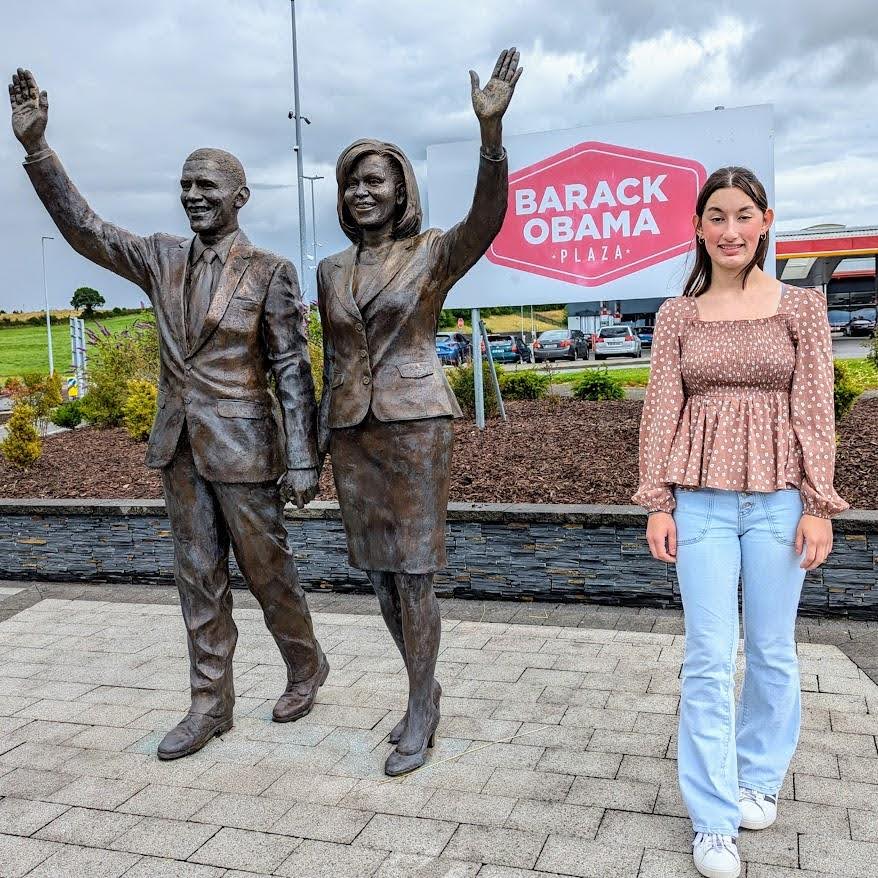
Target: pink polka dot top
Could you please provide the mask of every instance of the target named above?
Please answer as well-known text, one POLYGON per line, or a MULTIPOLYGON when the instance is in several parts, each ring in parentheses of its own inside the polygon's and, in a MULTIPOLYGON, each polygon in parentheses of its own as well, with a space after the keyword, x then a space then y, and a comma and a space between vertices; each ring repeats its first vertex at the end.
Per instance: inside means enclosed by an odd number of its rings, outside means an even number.
POLYGON ((693 297, 669 299, 659 308, 653 341, 650 376, 640 428, 639 487, 632 500, 650 511, 672 512, 675 506, 672 486, 707 487, 736 491, 769 492, 793 486, 801 491, 804 513, 827 518, 849 507, 834 490, 835 440, 832 345, 824 298, 818 291, 784 285, 777 313, 767 318, 727 321, 701 321, 693 297))

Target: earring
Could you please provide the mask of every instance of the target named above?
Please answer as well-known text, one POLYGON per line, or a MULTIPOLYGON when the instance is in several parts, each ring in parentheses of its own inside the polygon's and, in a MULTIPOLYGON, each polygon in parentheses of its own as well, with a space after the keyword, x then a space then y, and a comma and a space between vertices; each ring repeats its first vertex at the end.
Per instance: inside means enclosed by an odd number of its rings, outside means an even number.
POLYGON ((764 241, 766 239, 767 235, 767 233, 763 232, 760 236, 760 241, 764 241))

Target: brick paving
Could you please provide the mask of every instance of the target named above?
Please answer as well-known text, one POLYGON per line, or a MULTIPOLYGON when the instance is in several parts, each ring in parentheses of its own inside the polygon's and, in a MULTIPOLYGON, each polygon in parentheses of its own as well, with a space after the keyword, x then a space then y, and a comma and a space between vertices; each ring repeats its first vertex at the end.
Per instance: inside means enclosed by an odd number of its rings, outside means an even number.
MULTIPOLYGON (((404 708, 405 670, 371 598, 309 594, 317 631, 333 669, 312 714, 295 724, 272 724, 271 707, 284 682, 283 666, 250 595, 236 593, 236 621, 240 631, 235 670, 238 696, 235 728, 191 758, 160 764, 154 747, 188 704, 186 648, 175 594, 168 588, 0 585, 0 877, 253 878, 260 875, 398 878, 671 878, 696 874, 690 859, 691 832, 677 789, 674 757, 683 623, 679 612, 584 606, 444 601, 439 677, 445 693, 437 746, 424 770, 392 781, 380 771, 390 747, 385 738, 404 708)), ((798 632, 803 694, 803 731, 774 827, 760 833, 743 831, 739 840, 747 878, 874 876, 878 857, 878 688, 870 677, 876 624, 801 619, 798 632)))

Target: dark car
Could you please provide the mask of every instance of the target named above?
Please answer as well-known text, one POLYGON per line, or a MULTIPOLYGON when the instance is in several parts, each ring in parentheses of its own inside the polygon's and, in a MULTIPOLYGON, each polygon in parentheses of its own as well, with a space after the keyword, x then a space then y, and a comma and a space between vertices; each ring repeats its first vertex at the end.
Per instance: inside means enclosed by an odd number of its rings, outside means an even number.
POLYGON ((436 353, 442 363, 457 366, 469 360, 471 345, 464 335, 458 332, 449 332, 447 333, 437 333, 436 338, 436 353))
POLYGON ((515 334, 489 334, 488 337, 492 358, 495 362, 506 363, 515 363, 532 362, 532 353, 522 337, 515 334))
POLYGON ((643 326, 641 327, 635 327, 634 330, 640 339, 643 348, 651 348, 653 336, 654 327, 648 326, 643 326))
POLYGON ((843 330, 845 336, 853 337, 854 336, 859 336, 874 337, 876 329, 876 319, 874 315, 870 317, 861 315, 853 318, 846 324, 843 330))
POLYGON ((573 329, 546 330, 540 334, 533 344, 533 350, 534 362, 557 359, 569 359, 574 361, 581 358, 588 359, 589 345, 589 340, 582 331, 573 329))

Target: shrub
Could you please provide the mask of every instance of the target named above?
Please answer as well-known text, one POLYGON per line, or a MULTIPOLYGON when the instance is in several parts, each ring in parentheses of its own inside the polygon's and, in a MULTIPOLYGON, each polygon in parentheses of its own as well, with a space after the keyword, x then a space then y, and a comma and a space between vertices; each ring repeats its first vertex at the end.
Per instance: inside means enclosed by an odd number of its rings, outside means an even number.
POLYGON ((60 374, 48 375, 37 372, 29 372, 24 375, 21 380, 7 385, 10 394, 15 401, 25 404, 33 411, 33 423, 42 436, 46 433, 52 410, 62 403, 61 389, 62 383, 60 374))
POLYGON ((144 379, 132 379, 127 382, 126 395, 123 405, 123 418, 125 427, 129 435, 137 441, 144 441, 148 438, 157 410, 157 387, 149 381, 144 379))
POLYGON ((878 330, 871 339, 868 346, 869 351, 866 357, 867 361, 876 369, 878 369, 878 330))
MULTIPOLYGON (((452 389, 462 410, 470 415, 474 415, 475 411, 474 367, 470 364, 451 369, 446 373, 452 389)), ((482 369, 482 379, 484 394, 485 413, 486 417, 493 416, 498 413, 499 407, 494 391, 487 362, 483 360, 482 369)), ((501 385, 506 375, 500 366, 495 364, 501 385)))
POLYGON ((55 408, 51 415, 51 422, 60 427, 71 429, 77 426, 81 423, 83 418, 81 410, 81 404, 79 400, 70 400, 55 408))
POLYGON ((90 344, 88 355, 88 393, 82 398, 81 411, 84 418, 99 427, 112 427, 122 424, 125 416, 124 407, 128 392, 128 382, 134 379, 144 380, 157 387, 159 367, 158 333, 154 321, 138 321, 132 328, 114 334, 99 324, 98 331, 86 330, 90 344))
POLYGON ((620 381, 605 368, 593 368, 586 371, 580 379, 575 383, 573 392, 575 397, 582 400, 619 400, 625 397, 624 389, 620 381))
POLYGON ((550 376, 533 370, 524 370, 526 371, 504 372, 499 377, 500 388, 504 399, 533 400, 545 397, 548 391, 550 382, 550 376))
POLYGON ((834 404, 836 421, 842 419, 852 407, 861 391, 844 365, 836 360, 834 364, 834 404))
POLYGON ((0 444, 0 450, 8 461, 15 466, 23 468, 32 465, 41 455, 42 448, 39 434, 35 425, 36 419, 36 414, 33 408, 25 402, 18 402, 14 405, 12 413, 7 425, 7 431, 5 439, 0 444))
POLYGON ((322 395, 323 377, 323 334, 318 311, 316 307, 312 307, 309 311, 307 319, 308 343, 312 374, 314 382, 315 393, 318 403, 322 395))

